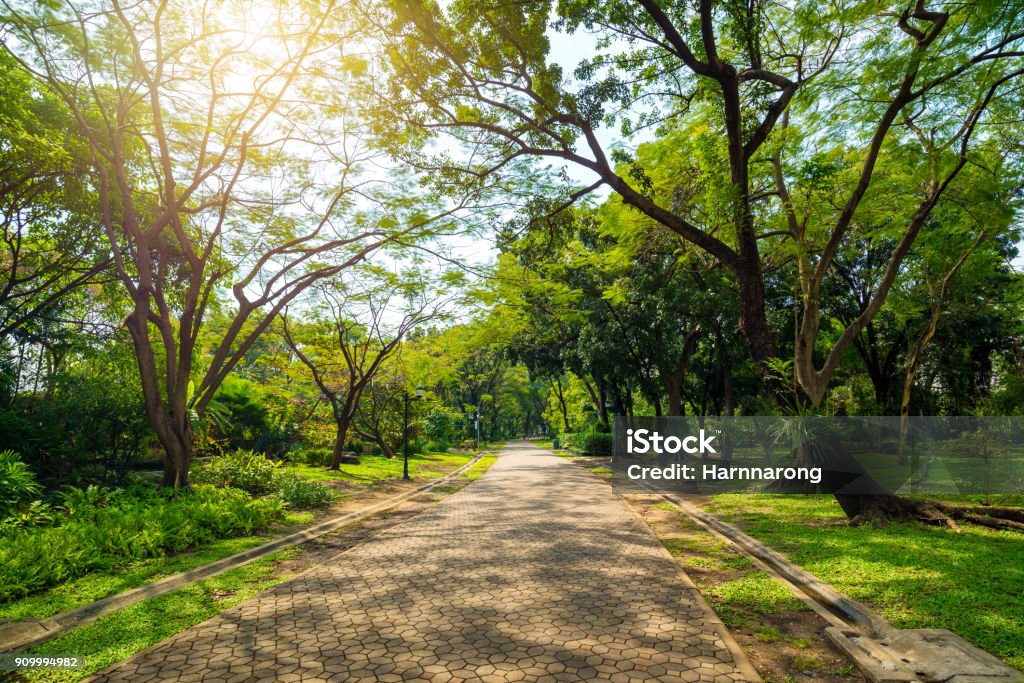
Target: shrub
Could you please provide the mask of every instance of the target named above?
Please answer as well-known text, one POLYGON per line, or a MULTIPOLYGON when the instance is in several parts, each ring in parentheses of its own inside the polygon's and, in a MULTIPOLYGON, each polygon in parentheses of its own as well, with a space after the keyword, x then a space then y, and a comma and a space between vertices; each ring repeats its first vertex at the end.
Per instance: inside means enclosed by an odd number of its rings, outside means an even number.
POLYGON ((580 455, 610 456, 612 452, 613 439, 611 434, 597 431, 583 432, 562 435, 565 441, 563 445, 580 455))
POLYGON ((320 466, 326 466, 330 461, 333 454, 332 449, 322 448, 306 449, 288 454, 288 459, 292 462, 320 466))
POLYGON ((36 499, 26 506, 20 508, 2 522, 4 532, 23 527, 46 526, 54 524, 58 518, 58 514, 49 503, 36 499))
POLYGON ((36 480, 35 475, 16 453, 10 450, 0 451, 0 520, 10 517, 22 507, 28 504, 40 495, 42 489, 36 480))
POLYGON ((233 453, 213 457, 208 462, 193 469, 192 480, 197 483, 207 483, 221 488, 230 487, 243 490, 255 495, 271 492, 276 488, 274 478, 279 464, 269 460, 262 454, 244 450, 238 450, 233 453))
POLYGON ((66 518, 60 526, 6 530, 0 546, 0 602, 27 595, 102 568, 108 569, 121 564, 181 551, 221 538, 251 534, 282 518, 282 503, 275 499, 253 499, 242 490, 198 485, 193 492, 179 492, 134 488, 111 495, 105 507, 95 508, 89 513, 66 518))
POLYGON ((449 445, 447 441, 443 439, 441 440, 428 440, 425 447, 428 452, 447 452, 449 445))
POLYGON ((316 482, 306 481, 292 475, 284 475, 277 478, 278 490, 278 497, 286 507, 297 509, 319 508, 328 507, 338 496, 334 489, 327 485, 316 482))

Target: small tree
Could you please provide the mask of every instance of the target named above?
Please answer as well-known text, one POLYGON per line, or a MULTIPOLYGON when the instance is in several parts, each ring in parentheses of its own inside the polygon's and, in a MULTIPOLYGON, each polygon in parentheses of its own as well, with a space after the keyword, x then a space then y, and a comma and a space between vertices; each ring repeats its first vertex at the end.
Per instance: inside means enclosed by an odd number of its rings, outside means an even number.
POLYGON ((338 469, 344 456, 345 446, 364 392, 387 359, 399 352, 403 341, 411 331, 424 323, 444 317, 449 300, 429 289, 419 275, 411 273, 399 276, 376 269, 364 268, 357 270, 351 281, 337 279, 320 283, 313 291, 318 301, 318 316, 295 331, 291 329, 287 316, 281 316, 284 338, 295 355, 309 370, 316 385, 331 408, 338 431, 329 468, 338 469))

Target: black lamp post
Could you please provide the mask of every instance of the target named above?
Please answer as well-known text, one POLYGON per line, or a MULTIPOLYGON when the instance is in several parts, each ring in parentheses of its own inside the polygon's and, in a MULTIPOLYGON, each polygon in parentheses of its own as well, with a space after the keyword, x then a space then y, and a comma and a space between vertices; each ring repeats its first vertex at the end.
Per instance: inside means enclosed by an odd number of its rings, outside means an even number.
POLYGON ((404 412, 403 435, 403 480, 410 480, 409 467, 409 442, 408 437, 409 415, 409 404, 411 400, 421 400, 425 390, 421 387, 417 387, 415 397, 410 397, 408 391, 404 392, 404 412))

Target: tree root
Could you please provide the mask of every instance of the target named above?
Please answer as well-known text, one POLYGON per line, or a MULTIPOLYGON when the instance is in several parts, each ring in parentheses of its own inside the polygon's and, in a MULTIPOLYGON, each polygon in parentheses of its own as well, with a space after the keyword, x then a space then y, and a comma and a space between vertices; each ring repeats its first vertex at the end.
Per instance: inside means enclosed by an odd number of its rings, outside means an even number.
POLYGON ((857 506, 858 512, 849 520, 852 526, 871 524, 877 528, 886 525, 893 518, 906 517, 934 526, 945 526, 957 532, 961 531, 958 521, 994 529, 1024 532, 1024 509, 980 506, 957 506, 929 500, 906 498, 889 494, 866 496, 857 506))
POLYGON ((885 526, 891 518, 908 517, 933 526, 945 526, 955 531, 960 531, 959 526, 941 505, 931 501, 906 498, 889 494, 868 495, 858 506, 858 512, 849 520, 852 527, 868 523, 876 527, 885 526))

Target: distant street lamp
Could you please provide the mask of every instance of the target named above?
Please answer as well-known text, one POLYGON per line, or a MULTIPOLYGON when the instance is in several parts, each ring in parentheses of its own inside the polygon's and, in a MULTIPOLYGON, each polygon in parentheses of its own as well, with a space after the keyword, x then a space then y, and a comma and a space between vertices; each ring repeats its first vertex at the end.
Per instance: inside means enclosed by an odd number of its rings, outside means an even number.
POLYGON ((409 467, 409 441, 408 437, 409 417, 409 407, 410 401, 421 400, 424 394, 424 389, 421 387, 417 387, 415 397, 410 397, 408 391, 404 392, 404 411, 403 434, 403 480, 410 480, 409 467))
POLYGON ((476 408, 473 413, 466 413, 467 419, 472 420, 475 431, 475 444, 474 448, 478 449, 480 441, 480 416, 478 408, 476 408))

